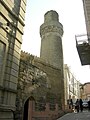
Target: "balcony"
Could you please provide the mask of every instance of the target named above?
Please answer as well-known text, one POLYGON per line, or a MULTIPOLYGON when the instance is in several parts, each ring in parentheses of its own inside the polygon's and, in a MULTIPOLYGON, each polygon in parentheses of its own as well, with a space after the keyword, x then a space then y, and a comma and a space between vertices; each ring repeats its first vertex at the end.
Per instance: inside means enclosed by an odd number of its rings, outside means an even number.
POLYGON ((76 45, 79 56, 80 60, 82 65, 90 65, 90 43, 88 38, 87 35, 78 35, 76 36, 75 37, 76 41, 76 45))

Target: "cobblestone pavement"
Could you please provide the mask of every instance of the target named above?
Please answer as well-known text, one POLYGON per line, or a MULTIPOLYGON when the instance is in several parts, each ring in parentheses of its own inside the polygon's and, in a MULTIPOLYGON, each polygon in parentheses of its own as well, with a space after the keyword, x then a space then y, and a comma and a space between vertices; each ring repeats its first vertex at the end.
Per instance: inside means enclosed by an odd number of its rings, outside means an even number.
POLYGON ((65 115, 58 119, 56 120, 90 120, 90 111, 82 111, 84 112, 74 113, 69 113, 65 115))

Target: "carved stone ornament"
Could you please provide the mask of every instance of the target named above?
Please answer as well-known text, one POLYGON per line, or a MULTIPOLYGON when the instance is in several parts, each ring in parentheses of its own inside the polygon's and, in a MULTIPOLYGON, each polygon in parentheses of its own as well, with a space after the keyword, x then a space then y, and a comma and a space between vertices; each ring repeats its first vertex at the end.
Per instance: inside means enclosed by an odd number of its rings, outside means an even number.
POLYGON ((47 26, 44 26, 46 27, 41 26, 40 33, 41 36, 44 35, 49 32, 56 32, 60 34, 61 36, 63 33, 63 29, 61 27, 53 26, 55 25, 51 25, 47 26))

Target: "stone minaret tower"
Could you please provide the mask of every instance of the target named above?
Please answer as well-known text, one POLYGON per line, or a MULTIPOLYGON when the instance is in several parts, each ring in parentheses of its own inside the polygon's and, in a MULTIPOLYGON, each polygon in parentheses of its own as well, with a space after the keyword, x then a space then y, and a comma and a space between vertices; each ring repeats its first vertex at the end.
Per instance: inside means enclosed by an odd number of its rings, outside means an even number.
POLYGON ((40 58, 43 59, 43 60, 51 65, 52 65, 57 68, 60 69, 61 69, 62 73, 63 71, 63 58, 62 43, 63 27, 61 23, 59 21, 59 17, 57 12, 52 10, 50 11, 48 11, 44 16, 44 22, 40 27, 41 43, 41 49, 40 58))
MULTIPOLYGON (((44 16, 44 22, 40 27, 41 43, 41 49, 40 58, 49 65, 51 66, 51 68, 47 68, 46 73, 47 73, 50 80, 51 85, 51 89, 50 89, 52 93, 54 93, 58 94, 58 98, 60 95, 61 99, 62 106, 64 106, 64 84, 63 67, 63 56, 62 43, 63 27, 61 23, 59 21, 59 17, 57 12, 52 10, 50 11, 48 11, 44 16), (51 69, 52 68, 54 69, 51 69)), ((45 68, 43 66, 44 71, 46 69, 46 65, 45 68)))

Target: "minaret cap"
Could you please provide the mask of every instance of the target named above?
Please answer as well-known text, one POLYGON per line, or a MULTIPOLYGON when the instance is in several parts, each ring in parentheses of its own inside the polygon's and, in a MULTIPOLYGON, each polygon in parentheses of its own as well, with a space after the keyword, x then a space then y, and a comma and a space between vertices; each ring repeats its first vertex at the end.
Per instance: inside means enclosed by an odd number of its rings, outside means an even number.
POLYGON ((51 10, 47 12, 44 16, 44 22, 55 21, 59 21, 59 16, 57 12, 53 10, 51 10))

